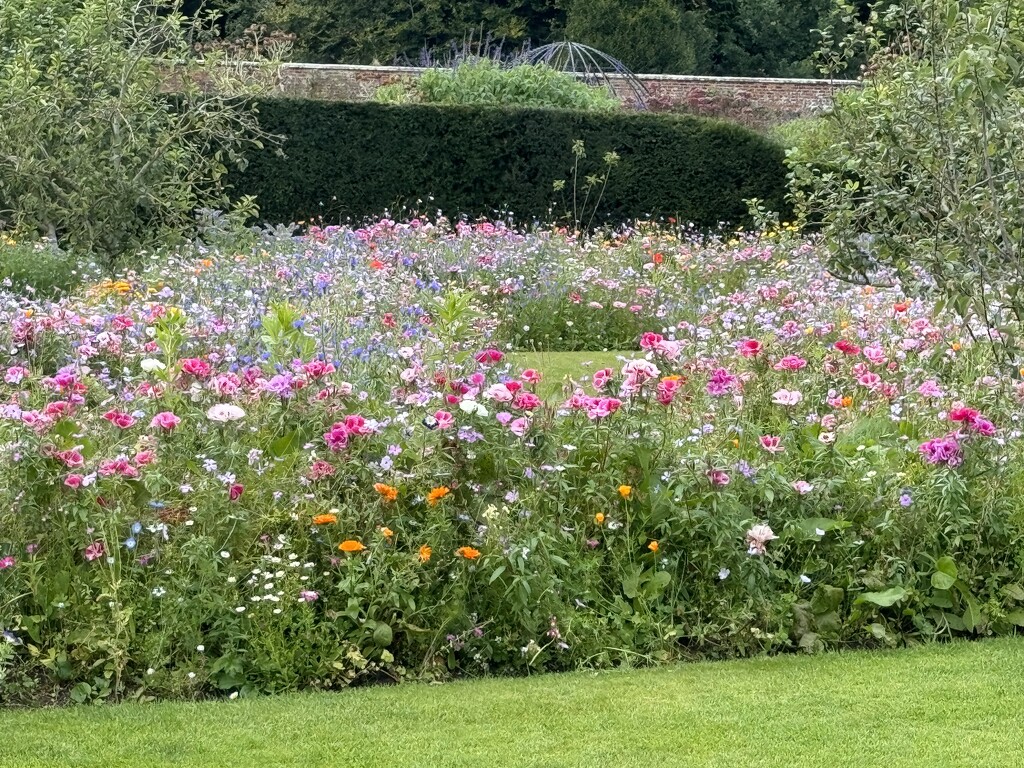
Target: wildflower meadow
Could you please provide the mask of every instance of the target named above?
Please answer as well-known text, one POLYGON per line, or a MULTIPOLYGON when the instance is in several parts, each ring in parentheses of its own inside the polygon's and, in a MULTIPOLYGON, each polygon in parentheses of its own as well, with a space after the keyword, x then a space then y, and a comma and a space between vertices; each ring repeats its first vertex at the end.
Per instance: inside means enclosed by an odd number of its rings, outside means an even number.
POLYGON ((143 256, 140 267, 51 300, 8 291, 0 299, 0 656, 0 695, 12 701, 218 696, 343 687, 362 682, 591 668, 851 647, 888 647, 931 639, 1008 634, 1024 622, 1021 377, 1007 375, 986 335, 926 300, 840 282, 826 272, 814 241, 785 226, 713 237, 668 224, 640 225, 582 241, 559 229, 516 230, 500 224, 422 220, 268 232, 143 256), (571 360, 573 374, 555 377, 525 359, 571 360))

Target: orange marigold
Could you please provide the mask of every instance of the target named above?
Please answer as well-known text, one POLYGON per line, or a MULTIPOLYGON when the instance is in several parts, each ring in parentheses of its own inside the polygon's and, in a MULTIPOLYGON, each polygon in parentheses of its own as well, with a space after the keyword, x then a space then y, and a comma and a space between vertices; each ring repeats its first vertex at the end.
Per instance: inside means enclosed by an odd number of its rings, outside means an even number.
POLYGON ((381 483, 376 483, 373 487, 376 492, 385 500, 391 502, 396 501, 398 494, 398 489, 389 485, 381 483))
POLYGON ((352 539, 344 541, 338 545, 338 549, 347 553, 358 553, 366 548, 362 543, 357 540, 350 540, 352 539))
POLYGON ((844 396, 841 401, 842 407, 847 408, 853 405, 853 398, 850 396, 844 396))
POLYGON ((337 517, 335 514, 327 513, 315 515, 312 519, 313 524, 318 525, 324 525, 337 523, 337 517))
POLYGON ((659 549, 659 541, 654 540, 649 543, 647 548, 653 553, 657 553, 659 549))
POLYGON ((427 495, 427 502, 430 506, 434 506, 441 500, 450 494, 451 490, 448 486, 442 486, 432 489, 427 495))
POLYGON ((464 546, 456 550, 457 555, 468 560, 475 560, 481 555, 480 551, 472 547, 464 546))
POLYGON ((419 558, 420 562, 425 563, 429 561, 432 555, 432 548, 427 545, 422 545, 419 549, 419 558))
POLYGON ((628 499, 631 495, 632 491, 632 487, 628 485, 620 485, 618 489, 619 493, 623 499, 628 499))

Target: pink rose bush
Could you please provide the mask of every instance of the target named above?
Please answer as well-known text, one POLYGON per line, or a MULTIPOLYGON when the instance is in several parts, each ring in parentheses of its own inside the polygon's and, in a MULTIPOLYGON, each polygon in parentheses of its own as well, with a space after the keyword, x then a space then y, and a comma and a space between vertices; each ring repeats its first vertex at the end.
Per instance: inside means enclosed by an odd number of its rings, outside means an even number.
POLYGON ((12 664, 54 685, 117 681, 111 695, 215 695, 231 691, 346 687, 357 680, 569 668, 628 660, 796 650, 809 644, 873 646, 906 638, 1011 633, 1021 612, 1019 562, 1024 526, 1016 501, 1024 481, 1020 418, 1024 384, 953 317, 896 289, 849 286, 826 272, 815 243, 789 234, 715 237, 646 226, 583 244, 561 231, 520 232, 500 223, 415 220, 261 235, 257 247, 182 249, 110 281, 91 284, 55 302, 5 293, 0 310, 0 631, 17 640, 12 664), (932 578, 942 557, 956 563, 956 588, 932 578), (36 658, 68 658, 58 677, 36 658))

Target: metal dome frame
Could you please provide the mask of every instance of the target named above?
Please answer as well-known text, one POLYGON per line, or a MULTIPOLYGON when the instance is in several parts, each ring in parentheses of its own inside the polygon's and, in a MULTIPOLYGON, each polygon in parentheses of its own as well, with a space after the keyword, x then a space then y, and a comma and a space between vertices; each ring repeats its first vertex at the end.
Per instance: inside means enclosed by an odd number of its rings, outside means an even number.
POLYGON ((545 45, 526 51, 518 57, 515 63, 537 64, 542 63, 555 69, 572 74, 589 84, 602 84, 615 96, 621 98, 613 83, 612 77, 621 78, 632 92, 640 109, 646 107, 650 92, 634 73, 619 60, 590 46, 569 41, 563 41, 545 45))

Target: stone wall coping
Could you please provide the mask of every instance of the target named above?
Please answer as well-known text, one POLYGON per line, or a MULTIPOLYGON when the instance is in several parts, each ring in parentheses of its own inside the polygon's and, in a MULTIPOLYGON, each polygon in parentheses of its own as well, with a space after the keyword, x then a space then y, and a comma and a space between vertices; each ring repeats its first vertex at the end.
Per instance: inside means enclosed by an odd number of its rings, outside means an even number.
MULTIPOLYGON (((694 75, 650 74, 634 74, 639 81, 658 82, 719 83, 735 84, 766 85, 772 84, 819 87, 828 85, 843 87, 861 85, 857 80, 798 78, 764 78, 694 75)), ((280 65, 282 71, 293 70, 301 71, 305 70, 321 72, 359 72, 403 75, 419 75, 429 68, 417 67, 303 63, 284 63, 280 65)), ((624 76, 614 73, 608 73, 610 78, 619 78, 624 76)))

